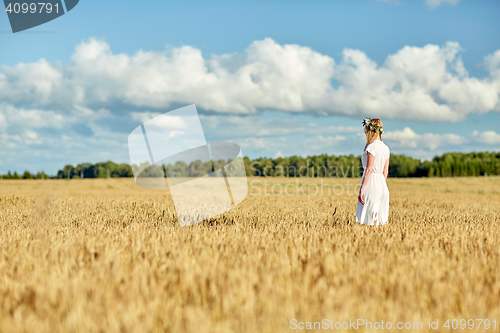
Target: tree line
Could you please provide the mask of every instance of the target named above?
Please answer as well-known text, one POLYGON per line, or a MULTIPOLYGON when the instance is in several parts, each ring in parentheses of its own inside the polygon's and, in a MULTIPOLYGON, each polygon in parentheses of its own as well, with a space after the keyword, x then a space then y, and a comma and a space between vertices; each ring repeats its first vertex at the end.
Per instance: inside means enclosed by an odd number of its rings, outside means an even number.
MULTIPOLYGON (((446 153, 440 156, 435 156, 431 161, 424 161, 403 155, 390 154, 389 177, 446 177, 469 176, 500 175, 500 153, 480 152, 472 152, 470 153, 446 153)), ((283 158, 261 158, 253 160, 245 159, 248 176, 305 177, 361 177, 363 172, 361 161, 361 156, 333 156, 324 154, 305 158, 295 156, 283 158)))
MULTIPOLYGON (((446 153, 429 161, 424 161, 403 155, 390 155, 389 177, 446 177, 469 176, 500 175, 500 153, 480 152, 472 152, 470 153, 446 153)), ((243 158, 247 176, 284 177, 361 177, 363 170, 360 160, 361 156, 347 155, 335 156, 324 154, 308 157, 301 157, 297 156, 273 158, 259 158, 251 160, 247 157, 243 158)), ((133 168, 139 168, 125 163, 119 164, 110 161, 96 164, 85 163, 76 166, 67 165, 55 175, 49 176, 43 172, 33 174, 27 171, 21 174, 9 172, 5 175, 0 175, 0 179, 65 179, 133 177, 133 168)), ((227 162, 223 161, 207 162, 195 161, 190 163, 180 162, 163 166, 147 166, 142 175, 148 177, 163 175, 179 177, 194 177, 204 175, 215 167, 215 171, 227 162)))

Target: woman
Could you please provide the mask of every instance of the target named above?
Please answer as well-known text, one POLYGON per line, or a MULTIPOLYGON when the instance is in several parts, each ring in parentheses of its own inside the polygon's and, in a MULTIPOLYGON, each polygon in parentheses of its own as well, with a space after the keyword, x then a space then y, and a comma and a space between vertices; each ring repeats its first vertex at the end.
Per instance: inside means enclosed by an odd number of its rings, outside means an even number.
POLYGON ((363 121, 364 130, 366 137, 366 145, 361 159, 364 170, 359 193, 356 216, 356 221, 368 225, 382 225, 387 223, 389 210, 389 192, 386 181, 388 175, 390 150, 388 146, 381 141, 381 136, 384 132, 383 125, 380 119, 376 118, 365 118, 363 121))

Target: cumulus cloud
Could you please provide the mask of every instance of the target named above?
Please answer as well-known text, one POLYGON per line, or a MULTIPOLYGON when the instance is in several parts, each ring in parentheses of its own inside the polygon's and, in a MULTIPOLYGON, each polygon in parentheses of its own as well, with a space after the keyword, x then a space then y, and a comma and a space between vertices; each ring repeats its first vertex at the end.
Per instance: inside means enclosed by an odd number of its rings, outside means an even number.
POLYGON ((238 116, 230 115, 226 115, 222 117, 219 115, 200 115, 203 127, 210 131, 217 131, 217 139, 230 140, 241 136, 246 137, 250 136, 257 137, 296 135, 309 135, 312 133, 316 135, 330 135, 333 133, 360 133, 363 131, 361 126, 353 127, 354 126, 326 125, 318 126, 317 124, 305 122, 298 118, 284 118, 268 119, 259 115, 238 116))
POLYGON ((493 131, 487 131, 480 133, 478 131, 474 131, 472 135, 473 138, 480 142, 492 145, 500 145, 500 134, 497 133, 493 131))
POLYGON ((313 150, 319 150, 323 149, 324 150, 330 147, 339 145, 339 144, 345 140, 346 140, 346 137, 338 135, 333 136, 331 135, 325 136, 321 135, 317 135, 306 140, 305 142, 305 146, 313 150))
POLYGON ((32 130, 25 130, 25 131, 15 134, 0 133, 0 141, 1 145, 10 148, 24 147, 27 145, 38 145, 42 143, 42 141, 39 136, 38 133, 32 130))
MULTIPOLYGON (((60 143, 63 133, 79 137, 85 132, 92 134, 98 127, 94 121, 107 117, 111 117, 109 111, 102 109, 97 112, 84 108, 77 107, 68 114, 61 114, 52 110, 18 107, 4 103, 0 103, 0 130, 2 131, 0 139, 0 146, 10 148, 22 149, 28 145, 38 145, 43 144, 47 146, 56 146, 60 143)), ((100 130, 101 135, 107 131, 100 130)), ((74 137, 73 140, 80 140, 74 137)))
POLYGON ((145 111, 147 112, 130 112, 130 116, 132 119, 141 123, 143 123, 147 121, 160 115, 160 113, 155 112, 151 112, 145 111))
MULTIPOLYGON (((154 126, 157 128, 169 130, 176 129, 184 129, 188 127, 188 125, 181 116, 169 115, 167 114, 154 120, 154 126)), ((131 112, 131 118, 138 121, 142 123, 146 122, 160 115, 159 113, 147 112, 142 113, 140 112, 131 112)))
POLYGON ((275 150, 275 148, 286 146, 283 143, 278 141, 279 140, 274 140, 266 138, 262 138, 248 137, 250 138, 246 138, 239 141, 239 145, 244 148, 260 149, 264 150, 268 150, 270 149, 275 150))
POLYGON ((0 128, 1 130, 5 129, 7 125, 6 123, 6 119, 4 115, 3 115, 1 111, 0 114, 0 128))
POLYGON ((500 50, 498 50, 492 54, 485 57, 485 64, 490 74, 490 76, 493 82, 497 84, 497 89, 500 82, 500 50))
POLYGON ((383 135, 383 140, 387 142, 389 146, 396 148, 416 149, 427 150, 434 150, 443 147, 456 146, 464 143, 468 140, 458 135, 452 133, 444 134, 435 134, 431 133, 419 134, 415 133, 411 128, 407 127, 402 130, 391 131, 383 135))
POLYGON ((36 129, 45 128, 54 128, 61 129, 68 122, 63 116, 52 111, 48 111, 36 109, 31 109, 17 108, 11 105, 1 103, 0 106, 0 130, 2 131, 0 137, 0 145, 4 148, 11 148, 24 147, 25 145, 42 144, 42 139, 36 131, 36 129))
MULTIPOLYGON (((429 44, 423 47, 412 47, 406 46, 395 54, 388 56, 383 66, 379 67, 362 52, 355 50, 344 50, 344 58, 343 63, 339 65, 335 78, 344 84, 336 91, 332 93, 331 103, 339 109, 350 110, 360 110, 386 118, 428 120, 445 120, 452 121, 463 119, 467 114, 477 112, 482 113, 494 110, 500 110, 498 82, 493 81, 491 77, 481 80, 469 77, 458 54, 460 50, 459 43, 449 42, 443 47, 429 44)), ((497 70, 492 67, 491 72, 497 70)))
POLYGON ((0 104, 0 126, 4 128, 11 125, 16 125, 28 128, 41 128, 43 127, 60 128, 66 123, 67 119, 60 114, 50 110, 48 110, 18 108, 8 104, 0 104))
POLYGON ((326 115, 363 116, 367 114, 393 119, 441 120, 452 121, 463 119, 467 114, 500 111, 500 50, 484 59, 490 75, 482 79, 470 77, 460 58, 461 48, 457 42, 449 42, 442 46, 428 44, 422 47, 406 46, 388 57, 380 67, 361 50, 345 49, 339 62, 308 47, 291 44, 280 45, 270 38, 253 42, 243 53, 214 55, 205 60, 200 50, 190 46, 173 48, 163 52, 139 51, 133 55, 114 54, 108 44, 102 40, 92 39, 80 43, 68 63, 51 63, 43 59, 36 62, 8 67, 4 66, 0 72, 0 100, 12 105, 32 104, 34 108, 50 109, 60 113, 70 110, 107 108, 115 104, 154 109, 166 108, 174 104, 195 104, 203 109, 220 113, 251 114, 264 109, 294 112, 309 112, 326 115), (336 80, 335 89, 330 83, 336 80))

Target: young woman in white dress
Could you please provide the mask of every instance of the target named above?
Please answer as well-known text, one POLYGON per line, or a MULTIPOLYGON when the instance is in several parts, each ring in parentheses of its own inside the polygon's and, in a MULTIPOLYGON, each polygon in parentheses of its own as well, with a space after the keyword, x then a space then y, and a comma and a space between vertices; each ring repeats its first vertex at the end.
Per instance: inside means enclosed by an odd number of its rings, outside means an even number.
POLYGON ((389 192, 386 180, 388 175, 390 151, 389 147, 382 141, 381 136, 384 132, 381 120, 377 118, 365 118, 363 122, 366 139, 366 145, 361 159, 364 170, 361 183, 358 199, 356 217, 356 221, 368 225, 382 225, 387 223, 389 211, 389 192))

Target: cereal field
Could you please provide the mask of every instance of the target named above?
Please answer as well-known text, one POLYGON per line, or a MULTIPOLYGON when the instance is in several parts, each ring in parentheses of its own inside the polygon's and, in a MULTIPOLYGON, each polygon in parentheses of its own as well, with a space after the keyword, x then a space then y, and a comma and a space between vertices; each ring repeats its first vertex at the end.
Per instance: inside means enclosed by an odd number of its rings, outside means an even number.
MULTIPOLYGON (((497 319, 497 329, 478 331, 498 332, 500 309, 500 177, 477 178, 389 179, 391 207, 389 225, 382 227, 361 226, 354 222, 357 197, 353 190, 337 195, 300 191, 291 186, 287 195, 279 191, 290 179, 254 179, 250 194, 241 205, 212 220, 181 229, 175 223, 173 204, 167 192, 139 189, 132 179, 44 180, 36 181, 0 181, 0 332, 292 332, 290 321, 319 322, 325 319, 338 322, 360 319, 376 322, 423 322, 423 329, 412 328, 404 331, 427 331, 429 319, 439 321, 439 331, 450 332, 443 325, 447 319, 497 319)), ((345 179, 324 179, 322 183, 348 185, 345 179)), ((319 179, 300 179, 301 184, 319 184, 319 179)), ((361 326, 356 331, 372 331, 369 327, 361 326)), ((355 331, 349 328, 329 331, 355 331)))

